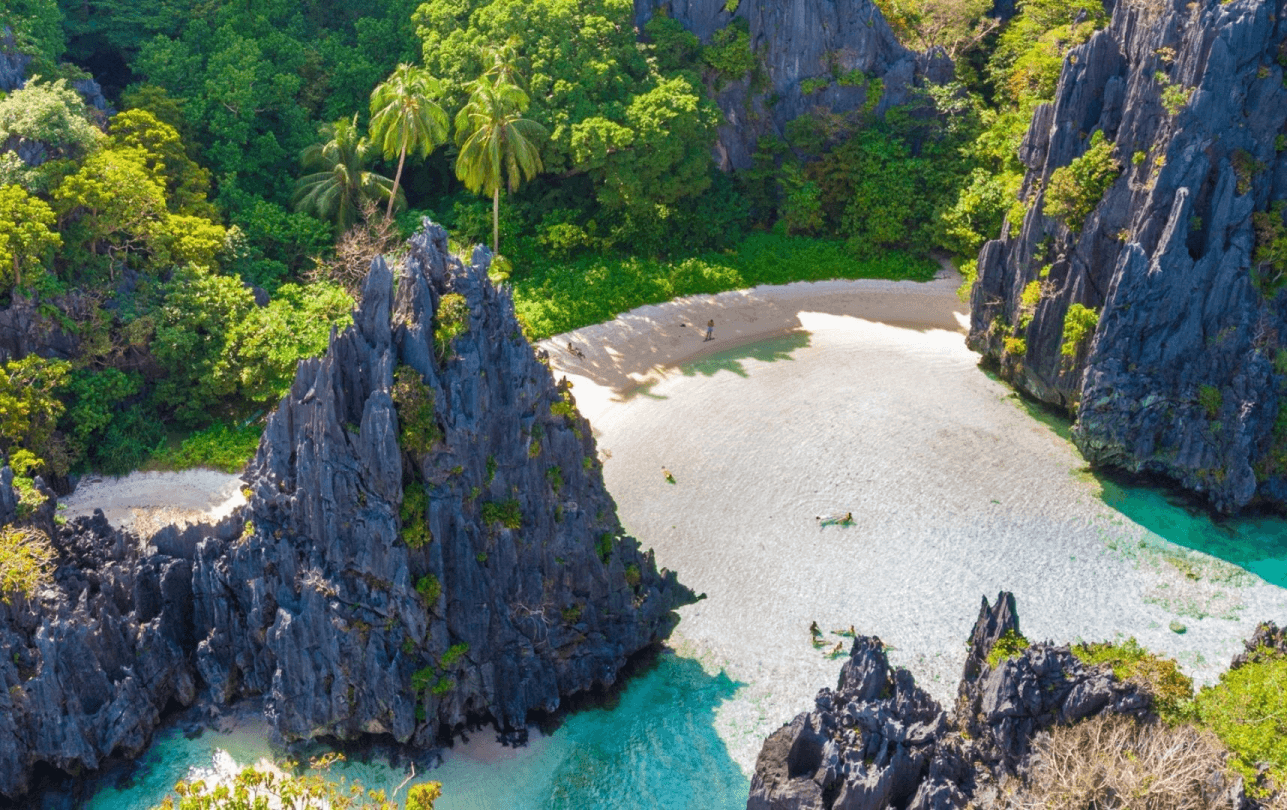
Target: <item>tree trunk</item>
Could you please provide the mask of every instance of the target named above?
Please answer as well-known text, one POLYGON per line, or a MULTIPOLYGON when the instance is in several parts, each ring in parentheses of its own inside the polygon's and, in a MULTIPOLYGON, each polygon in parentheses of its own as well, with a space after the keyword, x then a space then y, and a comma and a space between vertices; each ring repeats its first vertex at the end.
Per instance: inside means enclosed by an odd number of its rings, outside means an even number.
POLYGON ((493 190, 493 256, 498 255, 499 229, 498 219, 499 203, 499 183, 493 190))
POLYGON ((400 152, 398 164, 386 212, 386 221, 391 220, 392 212, 396 197, 396 193, 398 189, 400 181, 400 177, 403 170, 404 162, 407 149, 407 142, 404 138, 400 152))

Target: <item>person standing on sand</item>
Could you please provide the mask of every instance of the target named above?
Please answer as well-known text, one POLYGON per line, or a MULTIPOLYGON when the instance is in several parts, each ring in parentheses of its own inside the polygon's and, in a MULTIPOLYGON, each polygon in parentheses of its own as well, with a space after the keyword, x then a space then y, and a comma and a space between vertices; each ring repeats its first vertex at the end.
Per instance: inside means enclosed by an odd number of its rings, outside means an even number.
POLYGON ((709 319, 706 330, 706 334, 703 342, 709 341, 713 341, 714 319, 709 319))

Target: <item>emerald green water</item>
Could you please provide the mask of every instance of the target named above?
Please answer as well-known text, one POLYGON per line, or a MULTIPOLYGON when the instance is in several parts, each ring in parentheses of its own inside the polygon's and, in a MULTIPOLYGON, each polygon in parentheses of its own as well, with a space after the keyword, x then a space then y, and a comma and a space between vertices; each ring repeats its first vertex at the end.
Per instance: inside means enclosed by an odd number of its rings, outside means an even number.
MULTIPOLYGON (((431 780, 441 781, 444 793, 437 810, 580 810, 641 807, 704 810, 745 808, 750 782, 731 758, 714 728, 715 710, 740 687, 723 674, 709 675, 695 660, 666 653, 651 669, 632 678, 611 707, 576 711, 549 737, 537 737, 524 749, 504 749, 498 762, 449 751, 443 765, 427 773, 419 772, 411 784, 431 780)), ((175 730, 163 733, 138 763, 129 787, 106 786, 97 792, 88 806, 92 810, 145 810, 160 802, 175 782, 209 767, 220 749, 242 766, 273 755, 260 735, 250 732, 223 734, 208 732, 191 741, 175 730)), ((360 781, 369 788, 393 790, 407 777, 405 771, 380 763, 343 762, 330 775, 360 781)))

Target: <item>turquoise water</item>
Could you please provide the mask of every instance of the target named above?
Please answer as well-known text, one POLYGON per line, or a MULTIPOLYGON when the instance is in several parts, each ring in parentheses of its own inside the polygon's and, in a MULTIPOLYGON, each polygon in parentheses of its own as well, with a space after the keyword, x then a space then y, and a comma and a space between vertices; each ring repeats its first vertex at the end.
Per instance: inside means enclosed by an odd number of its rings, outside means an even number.
MULTIPOLYGON (((1216 516, 1192 496, 1174 489, 1096 472, 1094 476, 1101 486, 1103 502, 1130 520, 1168 542, 1207 554, 1237 566, 1277 586, 1287 588, 1287 518, 1272 515, 1216 516)), ((1071 420, 1015 392, 1009 395, 1031 416, 1071 443, 1071 420)))
POLYGON ((1208 554, 1235 565, 1277 586, 1287 588, 1287 519, 1275 516, 1255 515, 1230 518, 1215 518, 1203 507, 1190 503, 1187 497, 1175 492, 1148 486, 1122 483, 1104 476, 1097 476, 1103 490, 1102 501, 1126 517, 1169 542, 1208 554))
MULTIPOLYGON (((731 758, 714 728, 715 710, 740 687, 723 674, 709 675, 695 660, 665 653, 650 670, 634 676, 609 707, 574 712, 550 737, 536 737, 526 748, 449 751, 442 766, 427 773, 418 772, 414 783, 430 780, 442 781, 444 794, 436 810, 580 810, 647 807, 680 810, 719 810, 745 807, 750 782, 731 758)), ((160 802, 174 782, 212 764, 217 748, 225 751, 241 766, 273 755, 261 735, 249 730, 229 735, 209 732, 191 741, 175 730, 162 734, 137 764, 133 784, 125 789, 103 787, 88 806, 92 810, 144 810, 160 802)), ((406 779, 406 772, 378 763, 347 762, 333 769, 331 775, 360 781, 368 787, 392 790, 406 779)), ((480 731, 475 737, 485 739, 495 735, 480 731)))

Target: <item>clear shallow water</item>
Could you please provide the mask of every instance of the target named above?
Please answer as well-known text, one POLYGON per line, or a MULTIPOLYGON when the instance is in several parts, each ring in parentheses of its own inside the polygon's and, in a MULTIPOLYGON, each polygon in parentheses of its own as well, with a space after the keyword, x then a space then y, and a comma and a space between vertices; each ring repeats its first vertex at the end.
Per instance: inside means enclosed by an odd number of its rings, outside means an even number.
MULTIPOLYGON (((654 667, 633 677, 610 707, 575 712, 550 737, 533 736, 533 742, 523 749, 505 749, 481 743, 495 736, 483 731, 473 736, 472 744, 447 752, 444 764, 429 773, 419 771, 413 783, 431 780, 442 781, 444 793, 437 810, 582 810, 644 807, 680 810, 719 810, 745 807, 750 782, 731 758, 714 728, 715 710, 740 687, 723 674, 710 675, 693 659, 665 653, 654 667)), ((132 785, 122 790, 111 786, 100 789, 88 806, 92 810, 145 810, 159 802, 178 779, 191 778, 195 769, 209 769, 220 749, 240 766, 274 755, 260 733, 250 729, 231 734, 207 733, 191 741, 174 729, 162 734, 137 764, 132 785)), ((367 787, 392 790, 406 779, 406 772, 378 763, 347 762, 332 769, 333 776, 359 780, 367 787)))

